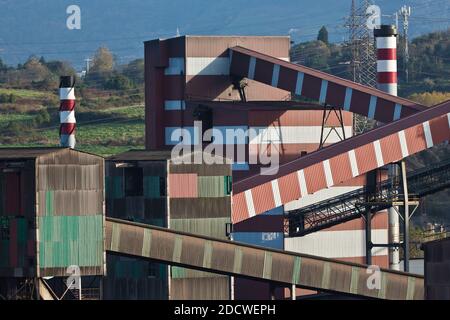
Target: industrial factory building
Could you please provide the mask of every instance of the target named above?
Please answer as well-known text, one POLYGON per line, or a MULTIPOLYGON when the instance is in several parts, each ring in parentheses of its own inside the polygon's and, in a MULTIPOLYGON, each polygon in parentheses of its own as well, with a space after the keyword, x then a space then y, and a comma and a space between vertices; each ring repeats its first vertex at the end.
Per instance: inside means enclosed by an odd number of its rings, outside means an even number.
MULTIPOLYGON (((51 298, 56 296, 45 277, 67 278, 67 268, 79 265, 82 278, 99 276, 96 284, 104 299, 291 299, 319 292, 348 296, 387 299, 424 299, 424 278, 408 272, 409 232, 409 207, 419 202, 408 195, 408 181, 419 197, 450 187, 448 162, 407 175, 403 158, 450 140, 450 101, 429 108, 396 96, 395 28, 388 26, 376 32, 380 60, 389 62, 379 64, 379 90, 289 62, 290 37, 186 36, 145 42, 145 150, 132 150, 105 159, 75 150, 75 99, 73 78, 63 76, 60 87, 61 144, 69 148, 0 149, 0 294, 14 297, 19 282, 28 279, 35 283, 38 297, 51 298), (354 114, 378 121, 378 128, 356 135, 353 131, 354 114), (373 288, 368 286, 367 264, 380 266, 380 286, 373 288), (400 246, 404 249, 405 272, 397 271, 400 246), (402 218, 404 242, 400 243, 399 214, 402 218)), ((431 265, 442 263, 439 249, 430 249, 431 265)))
MULTIPOLYGON (((165 40, 153 40, 145 43, 146 111, 146 147, 151 150, 170 149, 180 141, 170 139, 175 129, 184 128, 192 133, 191 137, 201 137, 205 130, 212 128, 224 133, 228 130, 253 130, 257 133, 251 138, 224 141, 224 145, 235 145, 235 155, 233 167, 233 179, 235 183, 259 172, 260 164, 249 164, 249 157, 260 152, 277 152, 281 164, 353 136, 353 115, 350 111, 327 112, 317 104, 293 102, 294 94, 263 82, 236 76, 229 72, 234 53, 229 48, 239 46, 289 62, 290 37, 184 36, 165 40), (240 162, 236 155, 242 143, 246 161, 240 162), (202 121, 202 133, 194 125, 194 121, 202 121)), ((362 218, 302 237, 284 238, 284 212, 355 190, 365 185, 365 176, 363 175, 287 204, 234 225, 233 240, 241 242, 355 262, 364 263, 365 259, 364 222, 362 218)), ((237 279, 235 291, 236 298, 269 298, 269 285, 249 280, 237 279)), ((375 216, 372 226, 374 242, 388 243, 388 229, 387 212, 383 211, 375 216)), ((375 248, 373 252, 373 263, 383 267, 389 267, 387 248, 375 248)), ((271 85, 274 80, 271 69, 265 70, 257 68, 253 77, 265 78, 271 85)), ((247 72, 248 66, 235 65, 247 72)), ((307 82, 302 90, 308 90, 307 82)))
POLYGON ((1 237, 0 264, 1 295, 8 296, 8 291, 16 288, 17 283, 26 278, 58 277, 67 276, 67 269, 73 265, 79 266, 79 274, 83 276, 103 276, 106 270, 104 250, 104 161, 102 157, 66 148, 0 148, 0 233, 1 237))

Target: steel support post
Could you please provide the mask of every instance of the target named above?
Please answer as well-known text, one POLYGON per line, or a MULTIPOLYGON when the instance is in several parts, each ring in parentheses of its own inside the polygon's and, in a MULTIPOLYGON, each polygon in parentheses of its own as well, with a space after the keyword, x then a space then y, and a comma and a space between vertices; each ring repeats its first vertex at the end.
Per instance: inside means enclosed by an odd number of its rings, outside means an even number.
POLYGON ((406 165, 405 161, 400 161, 400 167, 402 183, 402 187, 404 200, 403 211, 403 215, 404 221, 403 226, 404 240, 403 238, 404 260, 404 271, 409 273, 409 261, 410 257, 409 234, 409 205, 408 188, 407 184, 406 165))

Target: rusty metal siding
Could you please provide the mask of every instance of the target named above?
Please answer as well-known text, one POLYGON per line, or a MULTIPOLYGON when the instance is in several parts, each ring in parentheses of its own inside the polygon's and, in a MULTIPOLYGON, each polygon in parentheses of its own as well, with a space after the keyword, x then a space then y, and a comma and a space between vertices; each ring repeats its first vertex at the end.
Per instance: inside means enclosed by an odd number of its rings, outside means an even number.
POLYGON ((227 49, 236 46, 241 46, 279 58, 289 58, 290 40, 289 36, 266 36, 262 37, 254 36, 186 36, 186 57, 212 57, 227 56, 228 54, 227 49))
POLYGON ((38 245, 40 276, 50 276, 65 275, 67 267, 71 265, 80 265, 82 275, 100 275, 104 273, 104 253, 103 225, 104 215, 103 211, 104 197, 104 162, 102 158, 68 149, 59 152, 42 155, 36 159, 36 169, 37 181, 36 186, 38 227, 39 241, 38 245))
MULTIPOLYGON (((169 180, 168 184, 169 194, 169 229, 218 238, 226 238, 225 229, 226 224, 231 222, 231 195, 225 192, 225 183, 231 175, 231 164, 210 165, 204 164, 191 165, 177 164, 170 162, 169 167, 169 180), (208 192, 205 188, 209 188, 208 192)), ((170 292, 170 299, 224 299, 229 297, 229 277, 201 272, 193 272, 187 269, 171 267, 170 292)), ((181 258, 188 254, 190 259, 201 259, 195 256, 202 251, 204 243, 198 242, 198 250, 186 251, 181 250, 181 258)))
MULTIPOLYGON (((167 196, 165 192, 165 185, 167 177, 167 153, 158 152, 132 151, 110 157, 106 162, 106 216, 115 218, 126 219, 167 228, 167 196), (142 188, 142 196, 125 195, 124 170, 125 165, 132 165, 138 168, 142 168, 143 179, 142 184, 138 189, 142 188)), ((109 299, 137 299, 141 300, 154 299, 168 299, 168 266, 160 263, 133 258, 116 257, 111 255, 107 255, 108 267, 108 272, 103 282, 104 298, 109 299)))
POLYGON ((6 149, 1 151, 4 160, 0 160, 0 276, 18 277, 25 276, 35 276, 36 272, 36 253, 35 230, 33 227, 35 218, 35 201, 34 197, 35 191, 35 169, 34 160, 15 159, 11 157, 14 151, 6 152, 6 149), (15 162, 22 162, 21 168, 8 169, 15 162))
POLYGON ((229 277, 217 277, 219 276, 208 277, 202 276, 194 279, 190 278, 180 278, 171 280, 171 300, 225 300, 229 299, 229 277))
POLYGON ((107 300, 136 300, 159 299, 166 299, 168 296, 167 277, 167 266, 163 264, 159 264, 139 259, 118 256, 107 254, 108 276, 103 278, 103 298, 107 300))
POLYGON ((9 239, 1 239, 1 256, 5 258, 5 243, 9 242, 10 253, 6 259, 2 259, 3 264, 0 268, 0 275, 13 277, 34 276, 65 276, 68 265, 80 265, 81 275, 102 275, 105 270, 104 252, 103 177, 103 158, 93 155, 63 148, 1 148, 0 153, 0 177, 1 193, 8 194, 9 185, 14 188, 14 203, 5 203, 3 196, 0 206, 1 234, 9 234, 9 239), (12 183, 5 184, 4 172, 13 162, 19 178, 12 183), (4 268, 6 260, 14 268, 4 268), (23 163, 18 168, 16 163, 23 163))

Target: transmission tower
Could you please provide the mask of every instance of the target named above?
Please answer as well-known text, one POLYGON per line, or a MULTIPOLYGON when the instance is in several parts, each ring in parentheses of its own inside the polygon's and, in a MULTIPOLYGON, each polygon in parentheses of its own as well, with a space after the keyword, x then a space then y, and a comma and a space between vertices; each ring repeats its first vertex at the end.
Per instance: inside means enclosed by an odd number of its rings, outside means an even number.
MULTIPOLYGON (((369 0, 352 0, 350 15, 347 19, 346 26, 349 30, 349 37, 347 45, 351 52, 351 72, 353 81, 362 84, 372 87, 376 87, 377 80, 376 79, 377 74, 376 67, 376 55, 375 44, 372 30, 367 27, 367 22, 370 16, 367 12, 367 8, 374 3, 369 0)), ((359 134, 373 128, 375 122, 364 117, 356 115, 354 117, 354 133, 359 134)))
POLYGON ((405 75, 405 80, 408 84, 409 80, 409 72, 408 68, 409 60, 408 36, 409 18, 411 14, 411 7, 407 6, 403 6, 398 12, 402 18, 403 32, 403 40, 404 62, 404 66, 403 64, 405 75))

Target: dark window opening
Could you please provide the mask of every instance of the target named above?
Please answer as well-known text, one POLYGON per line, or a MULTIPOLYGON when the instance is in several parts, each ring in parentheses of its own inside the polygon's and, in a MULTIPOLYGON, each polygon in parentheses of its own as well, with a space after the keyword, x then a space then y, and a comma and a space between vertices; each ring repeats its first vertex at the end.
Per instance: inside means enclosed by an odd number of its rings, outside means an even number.
POLYGON ((194 110, 193 115, 196 121, 201 121, 202 125, 202 130, 201 134, 203 138, 205 132, 213 127, 213 114, 212 109, 206 106, 200 105, 194 110))
POLYGON ((8 217, 0 217, 0 240, 10 240, 10 221, 8 217))
POLYGON ((166 196, 166 177, 159 177, 159 188, 160 196, 162 197, 166 196))
POLYGON ((124 180, 125 196, 143 196, 143 168, 135 167, 131 167, 133 168, 124 168, 124 180))

